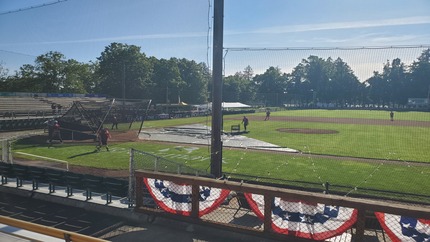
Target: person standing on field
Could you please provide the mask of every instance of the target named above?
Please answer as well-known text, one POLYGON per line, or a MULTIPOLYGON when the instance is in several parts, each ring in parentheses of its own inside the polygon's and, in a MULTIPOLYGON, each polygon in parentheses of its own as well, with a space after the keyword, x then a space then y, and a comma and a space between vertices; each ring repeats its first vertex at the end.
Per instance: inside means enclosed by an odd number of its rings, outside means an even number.
POLYGON ((64 143, 63 142, 61 135, 61 132, 60 127, 61 129, 59 122, 56 120, 53 119, 48 122, 49 141, 49 143, 52 143, 52 141, 56 136, 60 141, 60 143, 64 143))
POLYGON ((266 114, 265 120, 264 121, 271 119, 270 118, 270 114, 271 114, 269 109, 267 109, 266 114))
POLYGON ((249 121, 247 117, 245 116, 244 115, 242 122, 244 126, 244 130, 247 131, 247 127, 249 123, 249 121))
POLYGON ((106 151, 109 151, 108 143, 108 139, 112 138, 111 137, 111 136, 108 129, 102 127, 99 132, 98 135, 99 143, 97 147, 97 151, 100 151, 101 147, 105 145, 106 151))
POLYGON ((113 117, 112 126, 111 128, 113 131, 114 127, 118 130, 118 120, 116 116, 113 117))
POLYGON ((394 113, 392 110, 390 113, 390 120, 393 121, 394 121, 394 113))

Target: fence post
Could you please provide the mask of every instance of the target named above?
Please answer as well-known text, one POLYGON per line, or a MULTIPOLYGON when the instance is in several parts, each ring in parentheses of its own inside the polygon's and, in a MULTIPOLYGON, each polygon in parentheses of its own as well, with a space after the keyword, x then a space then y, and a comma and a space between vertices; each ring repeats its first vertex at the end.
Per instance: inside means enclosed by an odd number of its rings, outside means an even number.
MULTIPOLYGON (((135 177, 135 203, 137 208, 142 207, 143 205, 143 181, 142 177, 138 176, 139 177, 135 177)), ((130 203, 129 206, 130 208, 130 203)))
MULTIPOLYGON (((129 166, 129 178, 128 193, 129 207, 132 207, 133 202, 134 202, 136 197, 134 196, 136 187, 135 189, 136 180, 134 172, 135 168, 134 161, 134 149, 130 149, 129 166)), ((143 196, 142 193, 144 191, 140 191, 140 196, 143 196)), ((143 203, 143 199, 142 197, 142 201, 143 203)))
POLYGON ((200 194, 199 185, 197 184, 192 184, 192 204, 191 217, 194 218, 198 218, 199 210, 199 202, 200 194))
POLYGON ((154 171, 158 171, 158 165, 159 157, 156 157, 156 159, 154 163, 154 171))
POLYGON ((271 210, 272 202, 273 198, 272 195, 264 194, 264 232, 267 233, 271 232, 272 231, 271 227, 272 221, 272 208, 271 210))
POLYGON ((363 207, 359 207, 357 208, 358 212, 356 226, 356 230, 354 235, 353 236, 353 241, 356 242, 360 242, 364 241, 365 223, 365 218, 366 220, 365 214, 366 216, 366 211, 363 207))
POLYGON ((11 146, 9 140, 5 139, 6 140, 2 140, 2 161, 8 163, 12 163, 11 148, 11 146))

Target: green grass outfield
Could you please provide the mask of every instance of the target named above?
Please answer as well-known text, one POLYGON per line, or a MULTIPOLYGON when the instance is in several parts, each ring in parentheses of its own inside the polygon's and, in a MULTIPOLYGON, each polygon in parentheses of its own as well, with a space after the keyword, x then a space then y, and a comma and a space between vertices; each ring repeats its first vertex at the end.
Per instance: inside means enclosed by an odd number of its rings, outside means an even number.
MULTIPOLYGON (((424 162, 430 162, 430 127, 393 126, 387 125, 342 124, 330 123, 270 121, 266 121, 262 118, 257 121, 251 121, 248 129, 250 132, 245 136, 261 140, 281 146, 296 149, 306 153, 323 154, 379 159, 388 159, 424 162), (334 134, 302 134, 282 132, 276 130, 281 128, 301 128, 333 130, 339 132, 334 134)), ((296 110, 290 111, 273 112, 272 116, 289 116, 342 118, 381 119, 384 115, 387 120, 388 112, 384 111, 342 110, 296 110)), ((401 114, 403 120, 420 121, 426 121, 430 123, 430 113, 426 112, 405 112, 401 114)), ((231 120, 232 117, 228 117, 224 122, 224 127, 229 127, 233 124, 237 124, 238 120, 231 120)), ((264 116, 265 114, 260 113, 247 116, 251 118, 254 116, 264 116)))
MULTIPOLYGON (((366 158, 402 160, 424 162, 430 162, 430 127, 414 127, 371 125, 343 124, 302 122, 252 121, 248 128, 250 131, 246 136, 264 141, 284 147, 295 149, 307 153, 357 157, 366 158), (301 128, 333 130, 339 132, 334 134, 302 134, 282 132, 276 130, 282 128, 301 128)), ((226 121, 225 125, 235 124, 235 121, 226 121)))
MULTIPOLYGON (((290 155, 257 151, 253 151, 249 149, 234 149, 224 148, 223 157, 223 171, 235 174, 245 174, 257 177, 269 177, 293 183, 298 181, 321 184, 327 181, 334 186, 348 186, 343 190, 345 194, 368 193, 362 189, 375 189, 414 194, 430 197, 430 183, 428 179, 430 172, 430 166, 422 165, 407 161, 430 162, 429 152, 430 128, 426 127, 416 127, 344 124, 300 122, 284 122, 272 121, 251 121, 249 128, 250 132, 246 136, 279 145, 301 150, 304 155, 290 155), (301 128, 330 129, 340 131, 335 134, 293 134, 275 131, 279 128, 301 128), (358 161, 348 157, 374 158, 382 160, 372 162, 358 161), (325 154, 337 156, 345 156, 345 158, 315 157, 310 154, 325 154), (401 162, 393 163, 386 160, 396 160, 401 162)), ((190 150, 179 144, 164 144, 145 142, 133 142, 117 144, 112 144, 110 152, 103 151, 98 153, 94 153, 94 145, 72 144, 54 145, 50 148, 45 144, 26 144, 18 142, 12 147, 17 151, 68 161, 70 164, 115 169, 128 169, 129 155, 130 148, 152 153, 195 168, 209 171, 210 150, 206 147, 199 146, 190 150)), ((380 111, 340 111, 315 110, 315 115, 321 115, 320 111, 324 112, 326 117, 352 117, 358 112, 361 118, 376 119, 389 113, 380 111)), ((146 121, 144 127, 161 127, 195 123, 199 123, 211 125, 210 117, 193 118, 151 121, 146 121)), ((311 116, 312 110, 303 111, 285 111, 272 113, 273 116, 299 116, 300 112, 311 116)), ((411 112, 411 120, 427 121, 430 113, 411 112)), ((237 123, 234 117, 240 118, 241 115, 225 117, 224 127, 237 123)), ((129 125, 121 124, 120 129, 127 129, 129 125)), ((263 116, 263 112, 247 116, 263 116)), ((136 123, 132 128, 137 130, 140 125, 136 123)))
MULTIPOLYGON (((388 120, 390 118, 389 111, 367 110, 338 110, 316 109, 310 109, 308 110, 292 110, 276 112, 272 112, 270 116, 290 116, 313 117, 340 118, 378 119, 384 119, 388 120)), ((395 111, 394 119, 397 120, 425 121, 430 122, 430 112, 401 111, 395 111)), ((257 115, 261 116, 265 116, 265 113, 258 113, 257 115)))

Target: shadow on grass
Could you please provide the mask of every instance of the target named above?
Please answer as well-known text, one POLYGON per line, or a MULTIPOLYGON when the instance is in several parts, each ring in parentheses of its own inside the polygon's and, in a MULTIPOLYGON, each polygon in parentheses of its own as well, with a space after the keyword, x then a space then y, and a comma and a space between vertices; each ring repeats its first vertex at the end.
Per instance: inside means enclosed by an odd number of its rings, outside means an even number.
POLYGON ((88 152, 83 153, 75 155, 68 157, 70 159, 76 158, 77 157, 84 156, 96 153, 99 151, 95 150, 94 151, 88 152))

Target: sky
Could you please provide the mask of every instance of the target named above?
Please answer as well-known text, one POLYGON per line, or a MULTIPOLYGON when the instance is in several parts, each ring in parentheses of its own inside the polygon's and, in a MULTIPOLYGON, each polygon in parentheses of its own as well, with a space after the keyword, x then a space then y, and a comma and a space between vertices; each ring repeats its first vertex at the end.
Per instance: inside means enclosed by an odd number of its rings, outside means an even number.
MULTIPOLYGON (((376 70, 380 71, 386 61, 398 57, 408 65, 415 60, 425 48, 430 46, 430 0, 224 0, 224 26, 225 74, 229 75, 242 70, 249 65, 253 68, 255 74, 263 73, 269 66, 279 66, 283 72, 290 72, 292 68, 311 55, 335 59, 339 57, 349 64, 362 82, 376 70), (400 48, 352 50, 349 47, 387 47, 390 46, 423 46, 423 48, 400 48), (336 50, 315 50, 319 48, 333 48, 336 50)), ((61 52, 68 59, 74 59, 81 62, 96 61, 107 46, 113 42, 139 46, 145 55, 160 58, 185 58, 212 65, 212 40, 213 0, 24 0, 0 0, 0 62, 12 74, 24 64, 33 64, 36 57, 51 51, 61 52)))

